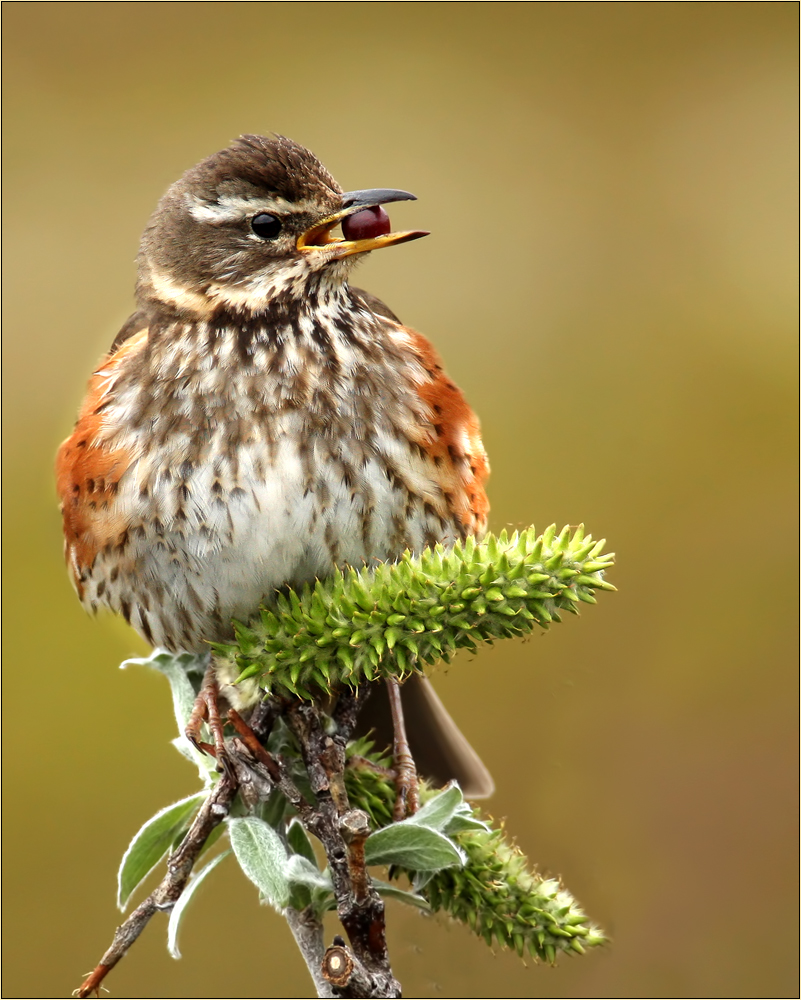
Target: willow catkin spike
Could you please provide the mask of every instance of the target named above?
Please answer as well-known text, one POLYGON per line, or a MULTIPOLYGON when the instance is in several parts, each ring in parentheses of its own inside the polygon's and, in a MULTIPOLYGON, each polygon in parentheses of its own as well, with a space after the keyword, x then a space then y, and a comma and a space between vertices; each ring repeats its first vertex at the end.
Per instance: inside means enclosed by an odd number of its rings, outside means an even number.
MULTIPOLYGON (((490 945, 513 949, 519 954, 527 951, 540 960, 553 963, 561 956, 570 956, 604 943, 605 937, 588 919, 571 894, 556 879, 543 879, 498 827, 470 830, 450 836, 466 857, 465 865, 436 872, 421 890, 433 910, 441 910, 468 927, 490 945), (579 949, 572 943, 578 939, 581 943, 579 949)), ((376 825, 385 825, 391 816, 395 793, 392 784, 372 770, 353 768, 346 771, 346 783, 351 803, 366 810, 376 825)), ((360 740, 356 749, 347 751, 374 761, 371 748, 360 740)), ((436 793, 424 781, 420 787, 423 803, 436 793)), ((471 819, 484 821, 477 809, 471 809, 471 819)), ((410 879, 415 871, 407 870, 410 879)))
POLYGON ((356 684, 361 676, 403 677, 409 669, 408 655, 433 664, 442 649, 475 648, 475 644, 529 631, 559 621, 559 609, 573 611, 576 600, 595 604, 594 592, 615 589, 607 581, 586 571, 587 565, 607 569, 612 561, 594 546, 587 559, 576 558, 576 551, 587 547, 582 535, 557 534, 553 526, 539 537, 530 528, 516 535, 488 536, 482 543, 470 538, 449 550, 425 551, 415 558, 406 552, 399 562, 359 571, 347 570, 300 592, 280 594, 273 607, 262 609, 256 624, 236 626, 240 642, 215 646, 218 657, 236 664, 233 676, 261 678, 262 686, 273 691, 314 691, 320 675, 315 673, 316 657, 324 654, 329 662, 338 662, 342 678, 356 684))

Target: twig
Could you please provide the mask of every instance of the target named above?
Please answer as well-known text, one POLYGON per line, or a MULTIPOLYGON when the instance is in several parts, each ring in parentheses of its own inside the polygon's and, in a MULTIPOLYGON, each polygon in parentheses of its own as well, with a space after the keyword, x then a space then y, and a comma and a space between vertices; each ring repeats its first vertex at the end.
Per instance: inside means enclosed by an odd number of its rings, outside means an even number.
POLYGON ((298 739, 317 807, 303 824, 322 842, 330 869, 339 918, 351 942, 353 965, 347 983, 338 991, 341 997, 392 998, 401 996, 400 985, 392 974, 386 944, 383 902, 371 883, 364 862, 364 840, 369 832, 368 817, 360 811, 350 809, 344 784, 345 744, 364 699, 358 692, 343 696, 333 718, 340 723, 336 734, 329 736, 322 727, 318 709, 312 704, 300 703, 291 709, 287 717, 298 739))
POLYGON ((75 993, 76 998, 97 995, 104 978, 128 951, 156 911, 170 911, 185 888, 194 865, 211 831, 224 819, 238 790, 244 802, 252 806, 267 799, 277 786, 291 804, 304 826, 322 842, 329 862, 340 920, 350 939, 350 948, 338 937, 332 950, 325 952, 322 921, 312 908, 286 911, 287 920, 311 974, 319 997, 400 998, 400 986, 392 975, 386 946, 383 902, 372 885, 365 865, 364 844, 371 828, 366 813, 350 807, 344 780, 345 748, 370 689, 364 684, 359 690, 342 693, 332 715, 336 729, 332 736, 325 731, 318 708, 312 704, 276 704, 271 698, 255 711, 248 726, 233 709, 227 716, 237 733, 220 754, 228 764, 218 783, 204 803, 181 844, 168 861, 168 871, 161 883, 117 929, 111 945, 96 968, 75 993), (297 738, 315 799, 314 805, 309 803, 293 781, 285 758, 273 756, 263 745, 277 715, 283 711, 297 738), (341 982, 335 992, 328 975, 341 982))
POLYGON ((201 808, 180 845, 168 860, 167 873, 159 885, 129 916, 116 930, 112 943, 97 966, 73 995, 79 998, 89 997, 93 994, 99 996, 100 985, 111 970, 124 956, 142 932, 152 916, 158 911, 170 912, 185 887, 198 856, 211 832, 226 816, 237 790, 237 784, 233 776, 225 772, 201 808))
POLYGON ((368 902, 370 896, 371 886, 366 868, 365 849, 365 842, 371 831, 368 817, 366 813, 358 809, 351 809, 340 818, 339 827, 348 850, 348 864, 353 894, 357 903, 362 905, 368 902))
POLYGON ((332 998, 336 996, 326 979, 323 966, 324 953, 323 930, 323 923, 315 914, 313 908, 309 907, 301 911, 288 907, 284 912, 285 916, 314 983, 318 998, 332 998))
POLYGON ((377 995, 372 992, 373 984, 372 978, 341 938, 337 937, 334 945, 326 951, 322 961, 322 976, 329 983, 337 989, 337 996, 362 997, 367 998, 377 995))
POLYGON ((346 743, 352 736, 360 714, 366 702, 372 694, 373 686, 368 683, 363 683, 355 689, 344 689, 340 694, 333 712, 333 719, 336 724, 338 736, 346 743))
POLYGON ((364 843, 371 830, 366 813, 350 807, 344 780, 345 748, 370 689, 365 684, 359 689, 342 693, 333 711, 334 735, 329 735, 324 729, 317 706, 303 702, 288 707, 287 718, 297 738, 315 799, 313 807, 306 801, 290 777, 282 758, 277 759, 264 748, 262 727, 269 728, 273 716, 263 712, 248 724, 232 709, 228 717, 238 734, 227 750, 240 776, 240 787, 256 790, 272 783, 279 787, 296 811, 304 826, 320 840, 328 858, 340 919, 351 940, 353 952, 345 948, 349 960, 340 962, 335 948, 328 963, 324 958, 321 922, 312 910, 287 910, 287 918, 320 997, 333 996, 331 984, 338 979, 338 997, 400 997, 400 987, 392 975, 386 947, 383 902, 374 889, 366 869, 364 843))
POLYGON ((257 774, 263 769, 264 775, 279 788, 296 811, 304 825, 312 819, 313 810, 289 775, 288 770, 281 761, 276 760, 260 743, 251 727, 243 721, 236 711, 232 709, 229 712, 229 719, 241 738, 241 741, 234 740, 238 757, 242 759, 245 752, 248 756, 247 767, 257 774))

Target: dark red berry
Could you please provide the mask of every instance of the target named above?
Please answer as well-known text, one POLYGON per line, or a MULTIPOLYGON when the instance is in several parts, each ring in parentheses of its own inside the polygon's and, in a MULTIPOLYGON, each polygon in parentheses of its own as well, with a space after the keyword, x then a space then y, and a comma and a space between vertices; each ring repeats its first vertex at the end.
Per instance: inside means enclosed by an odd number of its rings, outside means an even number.
POLYGON ((342 224, 342 231, 346 240, 353 241, 368 239, 387 234, 391 232, 391 225, 389 217, 385 210, 380 206, 375 206, 360 211, 343 219, 342 224))

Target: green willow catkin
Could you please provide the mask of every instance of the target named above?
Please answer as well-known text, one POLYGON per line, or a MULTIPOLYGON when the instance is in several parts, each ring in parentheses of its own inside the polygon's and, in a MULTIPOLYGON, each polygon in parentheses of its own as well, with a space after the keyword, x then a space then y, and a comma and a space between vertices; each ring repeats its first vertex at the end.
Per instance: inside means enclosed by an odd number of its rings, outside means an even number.
POLYGON ((594 591, 616 589, 604 579, 604 572, 613 564, 613 554, 602 554, 604 540, 596 542, 579 527, 557 533, 553 525, 538 537, 533 528, 511 534, 489 535, 479 543, 472 537, 447 549, 439 545, 416 556, 406 553, 396 562, 367 569, 338 572, 299 593, 289 590, 277 594, 274 605, 261 611, 259 619, 248 624, 235 623, 236 643, 213 646, 221 675, 239 683, 243 697, 258 697, 258 690, 310 698, 343 685, 355 686, 363 680, 391 677, 402 678, 463 648, 474 649, 478 643, 524 634, 560 620, 560 611, 576 612, 580 602, 595 603, 594 591))
MULTIPOLYGON (((443 911, 469 927, 489 945, 495 944, 552 964, 562 955, 581 954, 587 949, 605 943, 606 939, 598 927, 591 923, 578 904, 558 879, 544 878, 530 868, 524 855, 506 837, 501 827, 487 830, 469 830, 449 835, 466 856, 466 865, 437 871, 419 891, 434 911, 443 911)), ((391 819, 396 792, 393 783, 378 770, 391 764, 389 757, 374 752, 369 742, 362 740, 349 747, 349 755, 363 758, 374 766, 349 766, 345 773, 346 786, 351 806, 366 811, 377 828, 385 826, 391 819)), ((435 791, 421 782, 421 797, 425 802, 435 791)), ((475 808, 471 814, 478 820, 484 819, 475 808)))

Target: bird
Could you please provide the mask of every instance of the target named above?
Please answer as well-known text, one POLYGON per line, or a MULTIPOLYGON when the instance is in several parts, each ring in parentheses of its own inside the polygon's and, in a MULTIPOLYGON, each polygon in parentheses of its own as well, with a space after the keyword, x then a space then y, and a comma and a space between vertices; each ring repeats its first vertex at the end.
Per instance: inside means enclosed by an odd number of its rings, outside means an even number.
MULTIPOLYGON (((348 282, 354 264, 370 252, 427 236, 423 230, 393 232, 384 205, 416 198, 407 191, 381 188, 345 192, 311 151, 283 135, 244 135, 191 168, 162 196, 141 237, 134 311, 91 376, 74 430, 58 450, 56 465, 67 567, 81 603, 91 613, 104 607, 118 613, 150 644, 174 652, 206 652, 210 643, 231 640, 233 619, 247 621, 283 587, 301 587, 332 574, 337 567, 372 565, 437 544, 448 545, 486 531, 488 463, 477 419, 431 344, 374 296, 348 282)), ((400 697, 408 719, 411 752, 421 772, 441 782, 456 778, 470 797, 488 796, 494 789, 491 776, 424 677, 416 675, 402 686, 388 684, 388 701, 394 720, 400 697)), ((223 701, 236 706, 238 693, 228 678, 217 678, 223 701)), ((386 703, 375 708, 375 727, 386 714, 386 703)))

